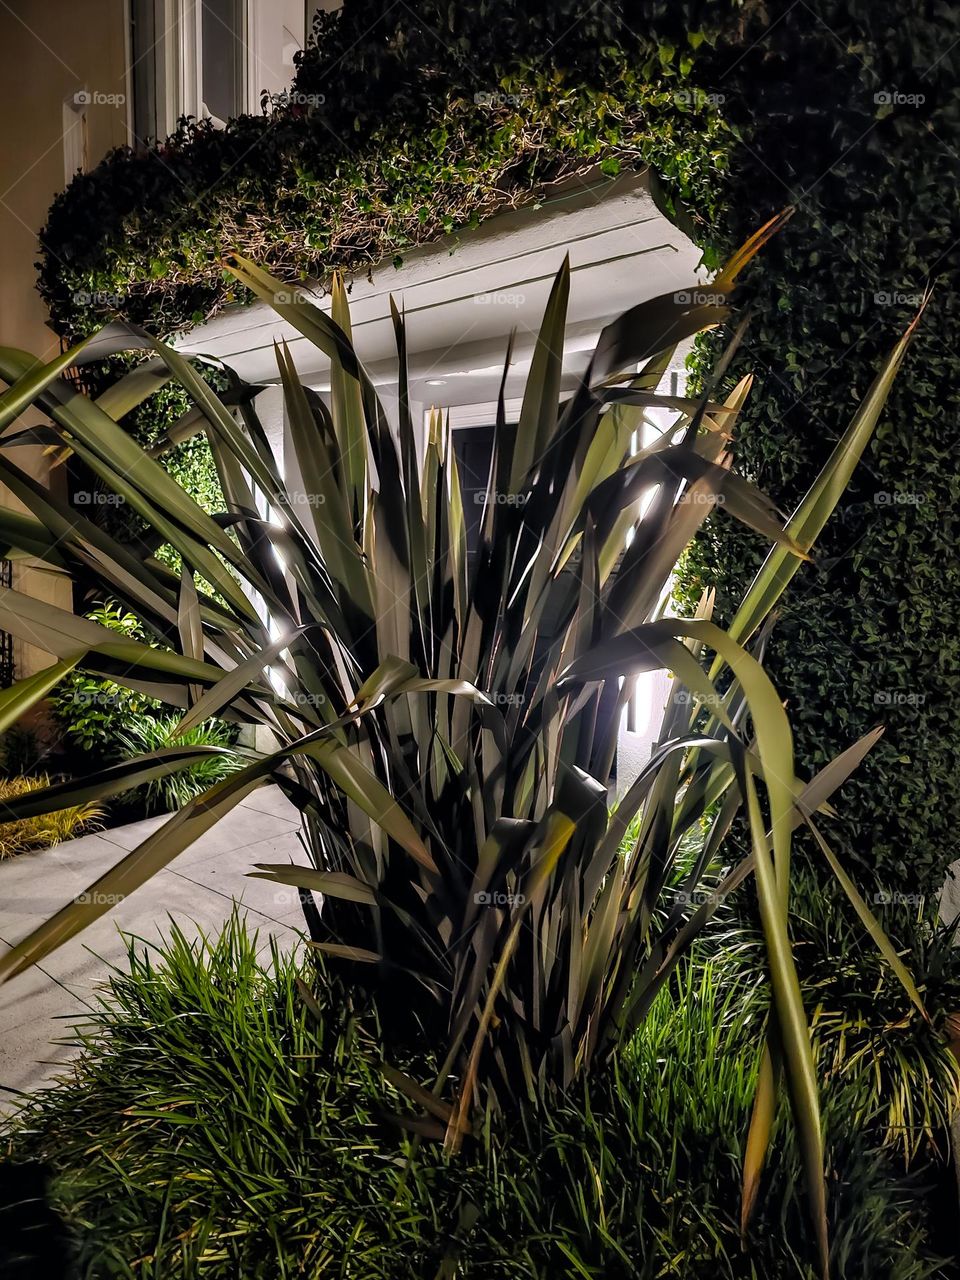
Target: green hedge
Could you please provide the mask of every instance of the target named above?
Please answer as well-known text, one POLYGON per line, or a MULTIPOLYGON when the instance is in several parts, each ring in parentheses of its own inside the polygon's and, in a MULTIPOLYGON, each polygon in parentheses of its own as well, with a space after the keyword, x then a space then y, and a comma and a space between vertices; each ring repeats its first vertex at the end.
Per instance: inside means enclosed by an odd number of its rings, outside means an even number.
MULTIPOLYGON (((891 5, 870 0, 771 6, 768 24, 750 29, 744 54, 721 51, 704 78, 726 94, 723 108, 744 139, 733 163, 722 233, 733 244, 773 209, 792 201, 797 215, 751 277, 757 291, 757 314, 735 374, 751 369, 758 375, 747 412, 738 424, 737 463, 790 510, 844 428, 884 354, 909 320, 929 278, 940 280, 872 443, 840 507, 820 538, 816 564, 802 568, 786 598, 770 649, 769 667, 791 710, 802 765, 811 770, 877 722, 887 725, 885 738, 841 794, 835 837, 860 878, 871 872, 891 895, 939 888, 948 864, 959 856, 960 798, 956 750, 960 679, 958 518, 960 351, 956 281, 960 209, 955 194, 960 146, 960 100, 955 90, 960 50, 960 9, 942 4, 891 5)), ((689 557, 683 591, 690 604, 705 584, 717 585, 720 614, 726 616, 757 565, 758 548, 729 522, 714 521, 689 557)))

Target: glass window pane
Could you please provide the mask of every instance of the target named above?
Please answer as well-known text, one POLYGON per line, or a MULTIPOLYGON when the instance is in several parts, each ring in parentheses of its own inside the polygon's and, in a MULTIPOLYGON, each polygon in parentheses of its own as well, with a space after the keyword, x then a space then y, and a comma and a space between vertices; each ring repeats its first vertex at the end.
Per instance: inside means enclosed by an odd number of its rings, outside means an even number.
POLYGON ((202 0, 202 98, 208 112, 223 122, 238 114, 242 108, 242 57, 243 43, 241 0, 202 0))

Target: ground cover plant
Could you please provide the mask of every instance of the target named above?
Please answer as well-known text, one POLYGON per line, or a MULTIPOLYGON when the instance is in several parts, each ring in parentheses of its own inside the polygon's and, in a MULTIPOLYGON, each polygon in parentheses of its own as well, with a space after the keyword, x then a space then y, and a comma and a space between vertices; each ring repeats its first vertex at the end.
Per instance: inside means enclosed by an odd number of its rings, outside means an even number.
MULTIPOLYGON (((33 1099, 0 1135, 0 1151, 22 1168, 41 1162, 52 1168, 51 1202, 70 1232, 79 1275, 177 1280, 360 1275, 395 1280, 440 1276, 524 1278, 572 1277, 812 1280, 819 1273, 816 1251, 799 1194, 801 1156, 791 1136, 776 1153, 767 1172, 750 1252, 743 1252, 739 1234, 738 1169, 761 1057, 757 1033, 770 1003, 750 952, 762 942, 727 921, 701 941, 657 998, 614 1073, 467 1146, 454 1163, 383 1118, 399 1112, 414 1121, 415 1109, 382 1063, 383 1034, 372 1005, 306 955, 272 950, 235 917, 219 937, 191 942, 174 928, 161 953, 131 939, 131 967, 118 971, 84 1032, 85 1057, 65 1082, 33 1099)), ((866 1074, 828 1083, 826 1095, 834 1273, 852 1280, 914 1280, 946 1274, 921 1209, 927 1168, 917 1159, 909 1174, 891 1153, 884 1103, 869 1106, 866 1074), (855 1127, 846 1122, 847 1111, 866 1107, 855 1127)), ((424 1045, 400 1063, 411 1076, 427 1074, 437 1060, 424 1045)), ((888 970, 886 996, 903 1011, 903 990, 888 970)), ((882 1038, 887 1019, 876 1010, 863 1032, 882 1038)), ((813 927, 833 927, 845 909, 836 904, 813 927)), ((920 1043, 905 1053, 905 1064, 918 1065, 920 1043)))
POLYGON ((149 644, 9 590, 0 593, 0 624, 55 653, 59 665, 2 696, 0 719, 11 720, 75 668, 182 708, 169 745, 15 803, 16 816, 117 794, 227 753, 181 740, 214 715, 262 724, 275 734, 276 750, 242 754, 244 766, 194 799, 73 902, 0 957, 2 979, 31 966, 164 866, 256 787, 273 780, 301 811, 309 865, 260 864, 253 874, 299 889, 312 944, 376 1005, 387 1060, 401 1061, 421 1038, 443 1047, 434 1079, 401 1079, 419 1109, 413 1128, 454 1155, 482 1126, 508 1124, 531 1100, 561 1097, 608 1070, 641 1025, 684 952, 730 891, 751 877, 756 887, 773 1008, 744 1162, 744 1226, 754 1205, 784 1084, 792 1104, 823 1272, 828 1270, 827 1206, 818 1084, 788 927, 792 830, 808 829, 921 1016, 927 1016, 913 981, 820 830, 832 795, 878 739, 869 733, 808 780, 796 777, 789 720, 762 666, 772 610, 814 544, 872 433, 920 315, 885 360, 825 467, 789 520, 729 465, 728 444, 750 387, 746 377, 722 400, 658 395, 656 388, 678 342, 711 326, 728 325, 729 342, 714 374, 720 380, 746 331, 733 306, 738 275, 788 215, 766 224, 723 266, 706 297, 692 289, 641 302, 605 328, 576 389, 559 403, 569 264, 556 275, 516 426, 507 426, 501 400, 477 558, 470 563, 450 425, 434 415, 421 457, 406 395, 406 322, 395 308, 400 410, 394 430, 353 346, 345 290, 335 281, 331 315, 240 257, 229 269, 328 357, 332 388, 326 400, 301 384, 287 348, 276 351, 304 503, 281 473, 255 411, 256 389, 235 385, 226 400, 175 350, 148 335, 117 328, 43 366, 20 351, 1 350, 0 424, 37 404, 51 422, 4 438, 0 476, 32 514, 0 510, 4 544, 70 572, 81 594, 108 588, 156 640, 149 644), (692 621, 663 615, 672 567, 716 506, 773 545, 727 632, 713 625, 708 595, 692 621), (194 399, 217 466, 227 511, 212 519, 116 423, 163 377, 174 377, 194 399), (68 449, 180 556, 181 572, 122 543, 30 480, 10 457, 22 439, 68 449), (629 690, 620 679, 659 666, 676 676, 655 755, 612 812, 607 791, 620 717, 599 715, 602 698, 622 709, 629 690), (147 346, 154 356, 92 402, 60 375, 111 344, 147 346), (674 421, 652 445, 634 452, 631 438, 649 408, 671 409, 674 421), (702 904, 696 896, 723 850, 729 869, 702 904), (747 818, 748 848, 725 842, 739 813, 747 818), (683 899, 664 895, 678 866, 685 866, 683 899))
MULTIPOLYGON (((96 801, 90 800, 31 817, 0 822, 0 860, 28 852, 50 847, 97 828, 104 813, 96 801)), ((10 801, 22 796, 49 788, 52 779, 43 773, 32 776, 16 776, 0 778, 0 815, 10 801)))

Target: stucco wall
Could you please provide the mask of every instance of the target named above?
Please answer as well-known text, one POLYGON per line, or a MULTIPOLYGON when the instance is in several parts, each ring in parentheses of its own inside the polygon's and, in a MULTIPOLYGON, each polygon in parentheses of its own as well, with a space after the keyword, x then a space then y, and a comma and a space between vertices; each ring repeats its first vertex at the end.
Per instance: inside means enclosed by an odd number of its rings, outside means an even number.
MULTIPOLYGON (((91 99, 80 113, 67 108, 67 120, 84 130, 87 164, 96 163, 108 150, 127 140, 126 5, 122 0, 11 0, 0 8, 0 113, 4 121, 0 159, 0 345, 19 347, 47 361, 60 352, 59 341, 46 326, 45 309, 35 288, 38 231, 55 194, 65 186, 64 102, 85 91, 91 99)), ((70 607, 69 586, 57 576, 19 563, 14 568, 14 585, 30 594, 70 607)), ((50 657, 34 647, 16 641, 14 653, 17 675, 27 674, 50 662, 50 657)), ((15 461, 39 478, 47 475, 47 465, 39 450, 20 449, 15 461)), ((23 425, 38 421, 37 413, 24 414, 23 425)))

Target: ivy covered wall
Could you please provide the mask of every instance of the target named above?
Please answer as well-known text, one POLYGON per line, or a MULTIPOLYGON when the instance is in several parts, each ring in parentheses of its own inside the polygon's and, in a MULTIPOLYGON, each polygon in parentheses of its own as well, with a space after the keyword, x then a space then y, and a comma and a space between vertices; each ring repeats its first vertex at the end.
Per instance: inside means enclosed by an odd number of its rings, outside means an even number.
MULTIPOLYGON (((960 308, 956 294, 960 227, 960 96, 956 91, 960 42, 960 8, 940 3, 893 4, 883 0, 816 0, 812 3, 769 5, 734 49, 721 45, 705 76, 706 87, 722 96, 725 116, 741 133, 718 232, 734 244, 773 208, 793 203, 797 214, 751 276, 758 311, 735 375, 752 368, 758 377, 745 415, 738 424, 738 464, 789 511, 805 490, 868 388, 879 361, 911 318, 929 281, 934 294, 875 436, 838 510, 820 538, 816 564, 802 567, 788 593, 770 647, 768 665, 791 710, 802 765, 811 770, 876 723, 886 724, 885 737, 840 795, 841 822, 832 824, 839 845, 861 882, 875 875, 878 899, 910 912, 917 892, 939 889, 948 865, 960 856, 960 635, 960 419, 960 308)), ((757 544, 728 521, 713 521, 688 558, 685 585, 688 602, 708 583, 717 585, 720 613, 726 617, 759 562, 757 544)))

